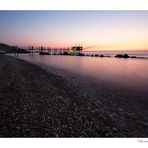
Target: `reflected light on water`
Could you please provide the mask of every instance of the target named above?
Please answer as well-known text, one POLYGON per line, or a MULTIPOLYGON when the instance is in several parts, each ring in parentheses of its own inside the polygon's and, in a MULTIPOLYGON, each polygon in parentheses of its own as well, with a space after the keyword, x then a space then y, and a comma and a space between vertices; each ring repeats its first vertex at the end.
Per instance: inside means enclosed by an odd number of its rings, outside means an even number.
POLYGON ((146 90, 148 87, 148 60, 144 59, 129 59, 109 58, 88 57, 64 56, 43 56, 37 55, 33 57, 27 55, 23 55, 19 57, 36 63, 38 63, 61 70, 74 74, 89 78, 93 80, 97 83, 102 82, 113 83, 122 86, 122 85, 127 87, 146 90))

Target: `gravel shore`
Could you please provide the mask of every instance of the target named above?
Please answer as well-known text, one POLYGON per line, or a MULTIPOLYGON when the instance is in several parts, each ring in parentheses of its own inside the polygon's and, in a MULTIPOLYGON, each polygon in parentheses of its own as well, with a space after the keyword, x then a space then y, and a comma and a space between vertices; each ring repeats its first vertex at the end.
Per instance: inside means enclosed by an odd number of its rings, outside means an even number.
MULTIPOLYGON (((127 100, 120 98, 121 102, 114 104, 116 100, 113 96, 109 96, 106 94, 98 93, 95 97, 88 93, 86 87, 83 93, 80 89, 81 86, 77 83, 72 81, 69 81, 63 77, 49 72, 37 66, 24 61, 16 59, 12 57, 6 56, 0 56, 0 137, 148 137, 148 120, 146 115, 147 113, 144 114, 144 111, 136 110, 129 110, 131 109, 125 111, 120 104, 127 105, 131 102, 126 102, 127 100)), ((140 106, 145 109, 143 104, 147 105, 148 103, 141 102, 140 106)), ((135 106, 139 104, 135 101, 135 106)))

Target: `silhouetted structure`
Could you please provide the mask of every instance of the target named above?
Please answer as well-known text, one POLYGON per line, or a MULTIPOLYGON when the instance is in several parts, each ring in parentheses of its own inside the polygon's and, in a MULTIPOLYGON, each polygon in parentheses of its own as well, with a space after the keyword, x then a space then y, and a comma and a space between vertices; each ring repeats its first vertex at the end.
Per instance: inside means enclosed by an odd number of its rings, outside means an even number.
POLYGON ((29 51, 30 55, 34 55, 34 47, 32 46, 30 47, 29 45, 29 51))
POLYGON ((83 49, 83 47, 81 46, 74 46, 70 49, 77 54, 77 53, 81 53, 83 49))
POLYGON ((29 53, 31 56, 31 47, 29 45, 29 53))
POLYGON ((19 49, 16 45, 15 47, 15 55, 18 56, 19 50, 19 49))
POLYGON ((41 46, 39 50, 39 54, 42 55, 50 55, 51 53, 51 49, 44 50, 46 49, 41 46))
POLYGON ((31 48, 31 54, 34 55, 33 49, 34 51, 33 45, 31 48))

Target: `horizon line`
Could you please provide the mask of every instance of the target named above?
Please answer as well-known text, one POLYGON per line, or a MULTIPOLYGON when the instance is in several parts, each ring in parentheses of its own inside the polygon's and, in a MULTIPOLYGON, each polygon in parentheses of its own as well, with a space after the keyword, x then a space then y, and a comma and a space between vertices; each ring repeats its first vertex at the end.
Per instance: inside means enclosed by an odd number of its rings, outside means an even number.
MULTIPOLYGON (((134 49, 132 50, 133 49, 126 50, 128 49, 116 50, 118 49, 113 50, 101 49, 103 50, 97 49, 99 50, 83 50, 83 52, 148 52, 148 49, 134 49)), ((28 46, 33 46, 35 48, 43 47, 46 48, 54 48, 52 49, 57 48, 59 49, 62 48, 60 49, 65 48, 69 48, 72 46, 68 47, 70 46, 64 47, 55 47, 45 46, 47 47, 43 46, 36 46, 32 45, 26 46, 19 46, 16 44, 11 45, 9 44, 0 42, 0 44, 4 44, 10 46, 18 46, 20 48, 24 48, 25 49, 30 47, 28 46)))

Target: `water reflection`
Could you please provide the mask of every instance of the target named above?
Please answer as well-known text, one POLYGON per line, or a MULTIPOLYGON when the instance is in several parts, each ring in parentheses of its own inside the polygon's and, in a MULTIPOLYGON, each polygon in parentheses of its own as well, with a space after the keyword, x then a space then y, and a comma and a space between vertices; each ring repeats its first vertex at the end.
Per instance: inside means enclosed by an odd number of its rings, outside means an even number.
POLYGON ((115 84, 135 89, 140 89, 146 91, 148 87, 148 60, 140 59, 123 59, 111 58, 85 57, 64 56, 41 56, 37 55, 33 57, 26 55, 21 55, 20 58, 37 63, 43 64, 49 67, 53 67, 57 69, 62 70, 85 77, 89 78, 93 80, 97 83, 101 82, 105 82, 108 84, 115 84))

